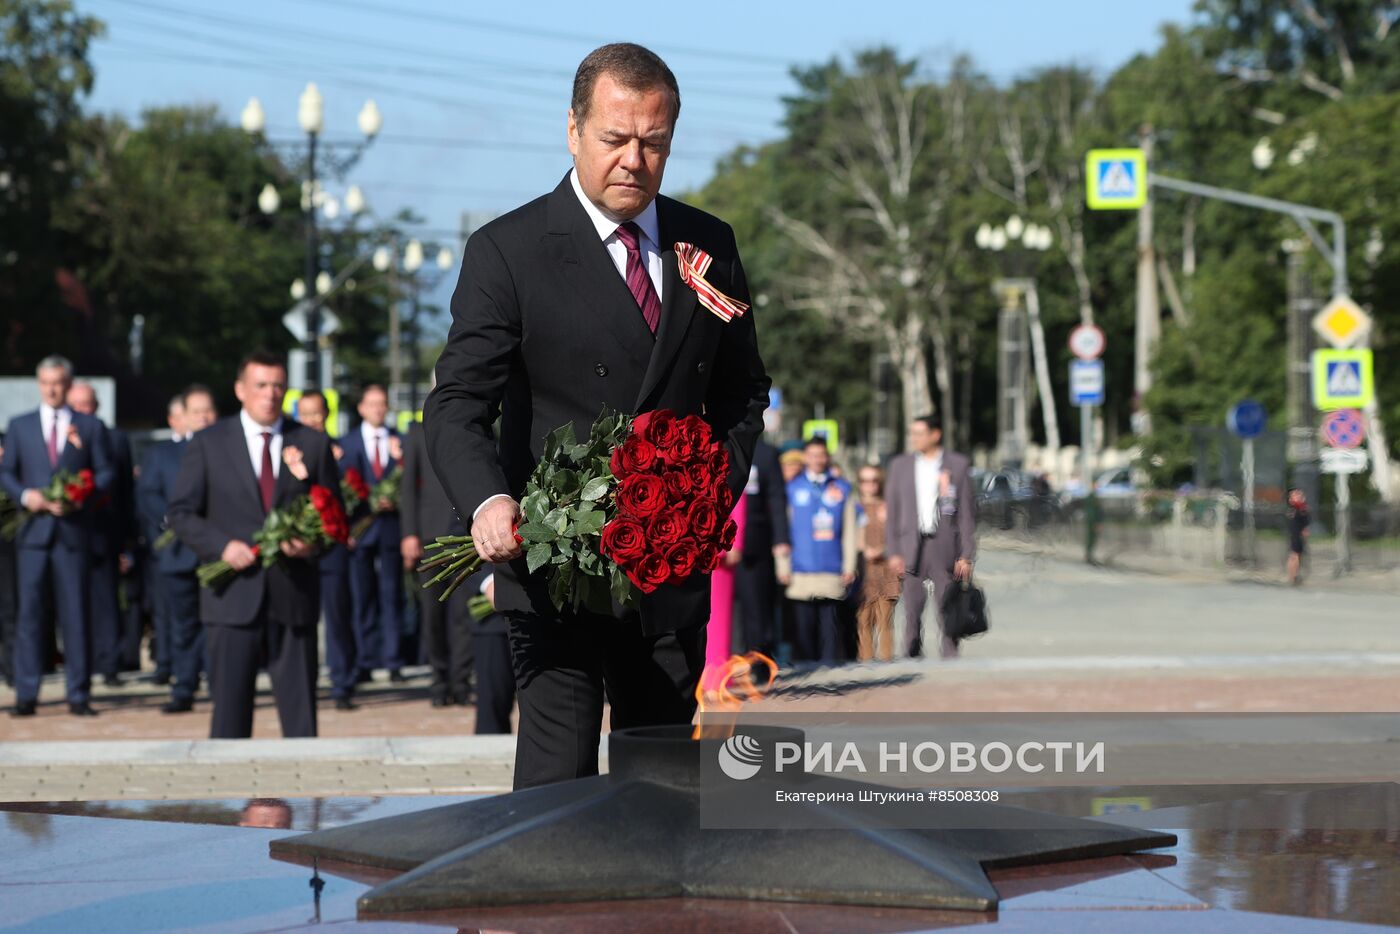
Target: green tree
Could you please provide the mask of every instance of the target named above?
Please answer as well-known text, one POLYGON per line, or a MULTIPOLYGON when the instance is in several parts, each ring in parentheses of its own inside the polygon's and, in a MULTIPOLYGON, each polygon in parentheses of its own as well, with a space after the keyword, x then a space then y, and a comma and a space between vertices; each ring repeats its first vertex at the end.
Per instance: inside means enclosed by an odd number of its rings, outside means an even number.
POLYGON ((0 0, 0 35, 4 35, 0 59, 0 307, 5 309, 5 327, 0 336, 0 368, 25 370, 44 353, 57 350, 75 353, 76 315, 59 300, 56 278, 67 248, 65 238, 52 219, 74 183, 73 150, 83 127, 79 100, 91 91, 93 74, 87 59, 90 42, 103 33, 100 21, 77 14, 68 0, 0 0))

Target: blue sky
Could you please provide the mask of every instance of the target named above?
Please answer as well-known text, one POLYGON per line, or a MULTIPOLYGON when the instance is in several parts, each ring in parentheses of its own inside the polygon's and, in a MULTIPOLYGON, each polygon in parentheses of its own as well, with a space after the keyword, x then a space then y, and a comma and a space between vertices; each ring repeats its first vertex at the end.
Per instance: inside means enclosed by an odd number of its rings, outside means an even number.
POLYGON ((307 80, 317 82, 326 100, 326 139, 354 139, 356 115, 367 97, 374 97, 384 116, 383 134, 345 181, 328 185, 335 194, 358 182, 375 212, 387 216, 406 206, 426 218, 424 232, 449 241, 464 212, 501 212, 552 188, 569 166, 564 130, 572 72, 581 58, 599 43, 621 39, 641 42, 661 54, 676 72, 685 102, 664 189, 674 193, 705 182, 717 156, 738 144, 775 138, 791 64, 817 62, 876 44, 888 44, 935 67, 957 53, 968 53, 983 71, 1002 81, 1043 65, 1072 62, 1108 72, 1138 52, 1154 48, 1160 23, 1188 19, 1191 0, 977 0, 864 0, 858 3, 790 3, 726 0, 641 7, 541 0, 512 4, 387 0, 78 0, 79 9, 108 23, 108 35, 92 50, 98 78, 90 106, 135 117, 146 106, 212 102, 234 121, 250 95, 261 98, 273 138, 297 136, 296 101, 307 80))

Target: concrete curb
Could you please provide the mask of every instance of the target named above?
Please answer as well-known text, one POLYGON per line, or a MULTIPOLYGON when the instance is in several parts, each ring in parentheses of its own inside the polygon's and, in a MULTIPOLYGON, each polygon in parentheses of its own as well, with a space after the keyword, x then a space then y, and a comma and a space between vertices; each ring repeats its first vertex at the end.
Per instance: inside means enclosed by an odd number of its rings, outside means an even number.
POLYGON ((0 766, 49 766, 160 765, 177 766, 238 763, 245 764, 276 763, 312 764, 331 762, 378 763, 388 765, 513 764, 515 753, 514 735, 456 737, 327 738, 175 741, 35 741, 7 742, 0 746, 0 766))

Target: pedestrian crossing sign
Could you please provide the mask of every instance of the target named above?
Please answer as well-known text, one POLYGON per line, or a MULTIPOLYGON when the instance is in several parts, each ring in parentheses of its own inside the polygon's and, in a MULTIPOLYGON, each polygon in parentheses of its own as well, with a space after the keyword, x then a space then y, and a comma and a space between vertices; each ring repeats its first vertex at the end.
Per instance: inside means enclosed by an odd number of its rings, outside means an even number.
POLYGON ((1147 201, 1148 182, 1145 152, 1140 149, 1100 149, 1088 151, 1086 162, 1086 197, 1088 208, 1095 210, 1137 209, 1147 201))
POLYGON ((1314 407, 1320 410, 1327 411, 1345 408, 1363 408, 1374 400, 1373 354, 1370 349, 1325 349, 1314 351, 1311 364, 1314 407))

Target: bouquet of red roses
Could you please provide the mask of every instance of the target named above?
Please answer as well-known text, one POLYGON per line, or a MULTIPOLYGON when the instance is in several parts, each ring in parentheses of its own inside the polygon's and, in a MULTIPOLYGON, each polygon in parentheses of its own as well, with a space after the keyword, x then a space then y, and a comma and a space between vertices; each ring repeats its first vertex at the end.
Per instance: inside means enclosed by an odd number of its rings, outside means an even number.
MULTIPOLYGON (((381 512, 392 511, 393 505, 388 510, 380 508, 383 500, 395 505, 398 501, 402 477, 402 470, 395 466, 381 478, 372 488, 366 488, 361 501, 369 503, 370 511, 368 515, 358 520, 352 530, 352 538, 357 540, 363 537, 381 512)), ((347 479, 350 473, 359 474, 352 467, 347 473, 347 479)), ((359 486, 364 487, 364 481, 361 477, 359 486)))
MULTIPOLYGON (((286 507, 269 512, 261 529, 254 533, 252 550, 264 567, 270 567, 282 558, 281 544, 297 539, 316 546, 347 542, 349 538, 348 522, 340 502, 328 487, 313 484, 308 495, 299 497, 286 507)), ((218 560, 198 566, 197 575, 201 586, 217 587, 225 583, 237 573, 227 561, 218 560)))
MULTIPOLYGON (((75 473, 68 471, 56 471, 48 485, 40 491, 46 500, 62 504, 62 515, 78 510, 89 500, 96 491, 94 476, 90 469, 83 469, 75 473)), ((8 517, 0 531, 6 539, 13 540, 24 525, 37 514, 24 509, 16 509, 15 513, 8 517)))
POLYGON ((354 468, 348 468, 340 484, 342 497, 347 515, 352 515, 365 503, 369 501, 372 492, 360 472, 354 468))
MULTIPOLYGON (((544 573, 552 604, 608 613, 613 601, 635 607, 638 593, 651 593, 664 584, 678 585, 695 573, 713 571, 734 539, 737 526, 726 518, 732 506, 728 454, 699 416, 678 417, 671 410, 659 410, 634 417, 606 412, 593 424, 588 440, 578 443, 571 423, 548 435, 544 455, 529 480, 521 506, 525 521, 518 529, 529 573, 544 573)), ((425 587, 450 578, 443 600, 482 563, 469 536, 445 536, 424 550, 437 552, 419 567, 439 572, 425 587)))

